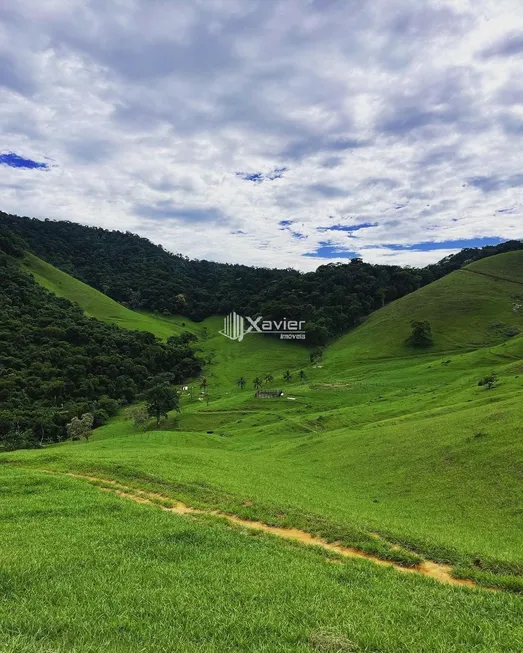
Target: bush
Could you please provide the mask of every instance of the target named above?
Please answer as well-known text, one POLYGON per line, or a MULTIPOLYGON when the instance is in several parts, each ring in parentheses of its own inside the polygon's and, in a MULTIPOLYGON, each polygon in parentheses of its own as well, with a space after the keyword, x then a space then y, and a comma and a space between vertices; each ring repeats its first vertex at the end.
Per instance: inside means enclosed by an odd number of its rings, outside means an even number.
POLYGON ((406 341, 408 345, 416 347, 429 347, 433 345, 433 340, 430 322, 426 321, 418 321, 414 320, 411 321, 412 333, 406 341))
POLYGON ((483 386, 488 390, 492 389, 494 387, 498 380, 498 378, 494 372, 492 372, 492 373, 486 376, 478 382, 478 386, 483 386))

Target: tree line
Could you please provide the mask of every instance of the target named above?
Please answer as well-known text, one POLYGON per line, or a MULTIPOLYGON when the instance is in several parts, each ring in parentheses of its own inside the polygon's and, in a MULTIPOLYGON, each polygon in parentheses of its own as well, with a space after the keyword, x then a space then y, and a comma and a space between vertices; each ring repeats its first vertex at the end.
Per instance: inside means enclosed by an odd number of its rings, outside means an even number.
POLYGON ((225 315, 234 310, 242 315, 261 316, 269 320, 306 320, 306 344, 321 346, 330 338, 357 325, 371 312, 435 280, 473 260, 510 250, 523 248, 522 241, 510 241, 497 246, 466 249, 435 264, 422 268, 405 268, 387 265, 373 265, 356 258, 347 263, 335 263, 319 266, 315 272, 303 273, 290 269, 274 269, 191 260, 181 255, 171 253, 147 240, 129 232, 110 231, 97 227, 87 227, 71 222, 43 221, 0 213, 0 223, 17 234, 36 255, 106 294, 117 301, 133 309, 142 309, 165 314, 182 314, 198 322, 211 315, 225 315))
POLYGON ((171 396, 171 385, 200 374, 201 364, 186 337, 170 337, 167 343, 160 342, 152 333, 126 330, 85 316, 78 306, 47 291, 21 270, 16 261, 23 253, 23 243, 3 230, 0 234, 0 311, 2 318, 0 325, 0 450, 36 446, 43 443, 60 441, 68 437, 67 426, 76 418, 80 419, 71 428, 75 434, 81 427, 81 415, 92 415, 94 428, 104 423, 124 405, 143 398, 147 401, 153 416, 163 415, 171 396))
MULTIPOLYGON (((266 373, 263 377, 257 376, 252 380, 252 382, 254 389, 258 390, 262 387, 263 383, 268 384, 272 384, 275 380, 274 376, 270 373, 266 373)), ((236 385, 243 391, 248 384, 247 380, 243 375, 236 380, 236 385)), ((293 374, 288 370, 283 373, 282 378, 287 384, 293 379, 293 374)), ((307 378, 304 370, 300 370, 297 375, 300 381, 304 382, 307 378)))

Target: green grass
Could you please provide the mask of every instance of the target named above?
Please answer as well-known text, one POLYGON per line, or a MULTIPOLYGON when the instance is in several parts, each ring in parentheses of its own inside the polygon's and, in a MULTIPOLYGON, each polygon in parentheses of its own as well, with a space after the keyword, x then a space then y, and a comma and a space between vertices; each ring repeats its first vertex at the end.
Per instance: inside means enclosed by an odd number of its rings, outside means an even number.
MULTIPOLYGON (((0 565, 15 599, 28 607, 11 616, 10 605, 0 601, 0 619, 11 651, 159 650, 336 651, 334 638, 353 641, 355 651, 514 651, 523 649, 521 615, 523 583, 523 488, 523 428, 520 423, 523 388, 523 336, 507 337, 505 329, 522 326, 522 315, 513 305, 520 295, 521 251, 474 263, 475 271, 461 270, 373 314, 363 325, 329 346, 319 364, 309 365, 307 348, 250 334, 239 344, 217 334, 222 322, 214 317, 199 325, 201 355, 207 358, 210 402, 200 401, 198 384, 181 398, 182 412, 144 435, 118 417, 96 431, 91 442, 54 445, 40 451, 20 451, 0 456, 0 479, 4 486, 4 511, 18 510, 17 516, 0 522, 1 549, 12 553, 0 565), (325 555, 262 536, 245 535, 212 521, 195 522, 107 495, 79 480, 40 474, 39 469, 90 474, 155 491, 197 507, 220 510, 273 524, 292 526, 410 565, 420 556, 453 565, 456 576, 475 579, 478 584, 507 590, 497 593, 452 588, 356 560, 337 565, 325 562, 325 555), (428 351, 414 351, 404 345, 412 317, 431 320, 436 345, 428 351), (252 384, 242 392, 234 384, 239 375, 251 379, 271 372, 277 380, 269 387, 285 389, 282 399, 255 400, 252 384), (48 584, 53 598, 40 616, 28 617, 29 605, 41 599, 48 584), (101 601, 104 628, 94 629, 97 601, 113 587, 111 598, 101 601), (493 390, 478 386, 478 380, 493 370, 500 380, 493 390), (329 648, 320 648, 324 630, 332 640, 329 648), (290 384, 281 379, 286 368, 294 373, 290 384), (307 381, 298 382, 297 370, 305 369, 307 381), (164 540, 163 532, 189 533, 164 540), (90 533, 85 550, 79 544, 84 533, 90 533), (70 603, 79 603, 82 609, 71 612, 70 603), (35 578, 25 590, 22 579, 35 578)), ((77 301, 86 308, 85 293, 77 301)))
MULTIPOLYGON (((348 538, 346 543, 366 546, 360 533, 379 532, 433 558, 470 565, 479 558, 487 568, 523 572, 520 537, 523 519, 519 505, 521 497, 521 445, 520 408, 523 377, 515 373, 523 367, 521 362, 499 363, 495 351, 483 362, 483 352, 468 353, 447 366, 438 360, 396 369, 391 361, 381 364, 381 375, 364 376, 370 369, 362 366, 346 388, 318 391, 311 389, 316 383, 291 387, 299 401, 252 399, 253 392, 240 391, 202 408, 194 398, 184 397, 181 416, 174 417, 168 430, 140 434, 128 423, 117 421, 99 430, 90 444, 59 445, 42 452, 16 452, 7 458, 31 465, 67 470, 72 469, 137 483, 201 505, 238 512, 246 498, 253 502, 248 516, 274 522, 280 514, 280 522, 348 538), (490 391, 476 386, 480 365, 486 370, 497 364, 500 386, 490 391)), ((327 371, 310 369, 311 376, 327 371)))
POLYGON ((204 357, 208 357, 211 362, 205 372, 209 382, 209 392, 212 398, 226 398, 225 392, 236 395, 236 381, 243 376, 248 382, 244 393, 252 395, 253 386, 252 381, 258 376, 263 379, 266 374, 272 373, 276 380, 270 386, 277 389, 284 387, 283 374, 288 368, 295 373, 309 364, 309 349, 302 345, 256 334, 249 334, 240 342, 231 340, 218 333, 223 327, 223 319, 218 317, 205 320, 202 324, 209 335, 198 345, 204 357))
POLYGON ((197 520, 171 515, 153 507, 139 505, 102 492, 82 481, 4 468, 0 482, 0 541, 2 556, 0 571, 0 637, 2 653, 126 653, 137 651, 164 653, 244 651, 283 652, 342 651, 390 652, 449 651, 501 652, 521 650, 521 599, 513 595, 449 587, 421 577, 405 576, 365 561, 332 564, 321 552, 227 526, 214 519, 197 520))
POLYGON ((477 273, 489 275, 503 279, 507 279, 518 283, 523 284, 523 251, 515 251, 499 255, 485 258, 468 265, 466 269, 477 273))

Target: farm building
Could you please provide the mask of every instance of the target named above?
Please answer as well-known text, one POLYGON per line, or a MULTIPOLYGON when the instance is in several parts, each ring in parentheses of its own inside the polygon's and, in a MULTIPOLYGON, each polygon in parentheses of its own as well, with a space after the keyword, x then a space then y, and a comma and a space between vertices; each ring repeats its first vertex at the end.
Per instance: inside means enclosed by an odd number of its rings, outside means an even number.
POLYGON ((280 390, 258 390, 255 394, 256 399, 257 398, 277 398, 282 396, 284 391, 280 390))

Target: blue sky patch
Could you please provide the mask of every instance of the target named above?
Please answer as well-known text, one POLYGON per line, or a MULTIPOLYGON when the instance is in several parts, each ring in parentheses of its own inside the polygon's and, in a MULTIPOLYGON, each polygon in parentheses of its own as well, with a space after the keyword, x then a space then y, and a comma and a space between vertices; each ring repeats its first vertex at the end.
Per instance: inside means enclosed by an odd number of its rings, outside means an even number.
POLYGON ((277 179, 282 178, 284 174, 289 169, 286 167, 282 167, 280 168, 276 168, 271 172, 266 175, 266 178, 271 181, 277 179))
POLYGON ((260 172, 248 173, 239 171, 235 173, 236 176, 246 181, 249 181, 255 183, 261 183, 265 181, 272 181, 283 177, 285 172, 289 169, 285 167, 280 168, 276 168, 266 174, 260 172))
POLYGON ((279 222, 280 230, 285 230, 289 232, 294 239, 303 240, 309 238, 306 235, 296 231, 294 231, 290 228, 293 223, 293 220, 283 220, 279 222))
POLYGON ((235 175, 247 181, 250 181, 254 183, 261 183, 264 181, 264 177, 262 173, 254 173, 236 172, 235 175))
POLYGON ((316 231, 322 232, 331 231, 346 232, 351 233, 359 230, 377 226, 377 223, 361 223, 354 225, 339 225, 339 224, 328 227, 318 227, 316 231))
POLYGON ((40 162, 35 161, 30 159, 24 158, 12 152, 8 152, 0 154, 0 164, 4 164, 8 166, 13 168, 32 169, 49 169, 48 164, 40 162))
POLYGON ((345 258, 349 259, 356 258, 359 256, 356 252, 347 250, 331 244, 328 241, 320 242, 320 246, 313 252, 308 252, 302 255, 306 257, 329 258, 345 258))
POLYGON ((443 249, 454 249, 477 248, 483 247, 489 245, 496 245, 504 241, 498 237, 480 237, 482 238, 450 240, 439 242, 431 242, 429 241, 406 245, 392 244, 383 245, 383 248, 387 248, 396 251, 407 251, 411 250, 422 251, 431 251, 443 249))

